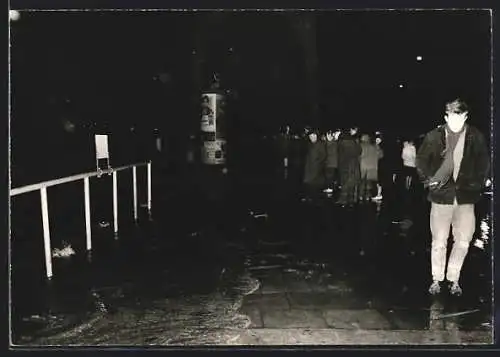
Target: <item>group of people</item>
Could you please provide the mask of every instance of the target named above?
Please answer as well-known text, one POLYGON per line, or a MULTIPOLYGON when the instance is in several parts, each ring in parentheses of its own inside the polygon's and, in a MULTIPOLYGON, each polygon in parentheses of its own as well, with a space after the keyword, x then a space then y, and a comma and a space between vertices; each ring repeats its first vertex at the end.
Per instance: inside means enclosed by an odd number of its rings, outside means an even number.
POLYGON ((416 147, 413 140, 404 141, 403 147, 399 159, 402 163, 402 170, 391 170, 388 164, 384 165, 384 151, 382 141, 382 136, 378 132, 373 135, 366 133, 360 135, 358 127, 353 127, 343 132, 339 129, 332 131, 327 131, 321 138, 316 130, 312 130, 307 133, 308 143, 303 180, 308 198, 312 197, 322 189, 328 193, 338 192, 338 204, 351 206, 358 202, 364 202, 382 199, 383 186, 380 179, 379 167, 382 166, 385 176, 391 176, 392 184, 401 181, 406 190, 411 190, 418 182, 416 167, 416 147))
POLYGON ((492 183, 488 179, 490 164, 489 153, 485 138, 479 130, 467 123, 469 112, 468 104, 462 98, 456 98, 445 103, 444 123, 426 134, 418 148, 412 140, 405 141, 400 150, 384 146, 380 135, 358 134, 358 128, 353 127, 343 132, 339 130, 326 132, 320 139, 318 131, 311 130, 305 134, 308 140, 303 181, 309 195, 323 191, 331 192, 337 190, 339 194, 338 203, 351 206, 357 202, 381 198, 386 181, 394 183, 399 180, 404 188, 409 189, 418 184, 427 191, 427 200, 431 203, 430 216, 430 229, 432 237, 431 262, 432 283, 429 288, 429 293, 433 295, 440 293, 446 279, 451 295, 462 295, 462 289, 459 283, 461 270, 476 229, 475 205, 481 198, 484 187, 492 183), (401 169, 394 170, 393 163, 396 151, 402 163, 401 169), (453 247, 447 260, 447 247, 451 229, 453 237, 453 247))

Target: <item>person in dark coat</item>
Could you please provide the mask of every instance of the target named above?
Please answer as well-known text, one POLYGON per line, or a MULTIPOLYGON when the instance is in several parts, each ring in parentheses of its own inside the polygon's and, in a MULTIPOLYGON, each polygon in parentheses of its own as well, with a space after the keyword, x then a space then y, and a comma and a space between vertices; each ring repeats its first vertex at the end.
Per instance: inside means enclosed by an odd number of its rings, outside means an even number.
POLYGON ((338 156, 341 190, 338 203, 344 205, 351 205, 357 202, 357 190, 360 180, 360 164, 361 148, 357 139, 358 128, 351 128, 349 132, 341 136, 338 145, 338 156))
POLYGON ((281 167, 288 168, 290 163, 290 156, 291 150, 290 145, 291 139, 291 133, 290 126, 286 125, 282 130, 278 138, 279 164, 281 167))
POLYGON ((475 205, 481 200, 482 194, 490 169, 490 162, 489 153, 485 137, 478 129, 466 123, 469 111, 467 103, 461 97, 445 103, 445 123, 427 134, 416 155, 416 167, 419 175, 428 191, 428 199, 431 203, 430 224, 432 238, 431 251, 432 283, 428 292, 433 295, 440 293, 442 284, 446 278, 449 285, 449 290, 452 295, 461 295, 462 291, 459 282, 463 265, 476 229, 475 205), (450 232, 450 227, 453 235, 453 247, 447 260, 447 249, 450 232))
POLYGON ((338 136, 339 133, 335 133, 329 130, 326 134, 326 144, 325 142, 326 150, 325 171, 326 191, 331 192, 338 187, 338 136))
POLYGON ((307 153, 305 162, 304 177, 304 182, 307 194, 310 197, 320 189, 324 184, 324 167, 326 156, 326 152, 324 144, 318 140, 318 136, 317 132, 313 131, 308 134, 309 141, 307 149, 307 153))
POLYGON ((382 158, 383 154, 382 150, 375 144, 371 142, 371 138, 367 133, 361 136, 361 155, 360 162, 361 180, 359 188, 359 197, 361 201, 366 201, 371 200, 374 188, 378 178, 378 161, 382 158))

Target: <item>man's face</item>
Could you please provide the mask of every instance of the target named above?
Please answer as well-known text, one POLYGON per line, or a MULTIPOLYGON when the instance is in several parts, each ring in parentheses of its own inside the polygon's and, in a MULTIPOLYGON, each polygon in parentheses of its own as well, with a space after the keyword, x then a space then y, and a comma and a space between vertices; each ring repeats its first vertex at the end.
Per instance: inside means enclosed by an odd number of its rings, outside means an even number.
POLYGON ((456 133, 461 131, 468 117, 468 112, 460 113, 449 112, 445 114, 445 120, 450 130, 456 133))
POLYGON ((315 133, 310 133, 309 136, 310 141, 313 143, 317 142, 317 134, 315 133))
POLYGON ((356 135, 358 131, 358 129, 356 128, 351 128, 350 131, 351 135, 356 135))
POLYGON ((328 132, 326 135, 326 139, 329 141, 332 141, 334 138, 334 134, 332 132, 328 132))
POLYGON ((377 145, 381 144, 382 140, 380 137, 377 137, 375 141, 377 145))

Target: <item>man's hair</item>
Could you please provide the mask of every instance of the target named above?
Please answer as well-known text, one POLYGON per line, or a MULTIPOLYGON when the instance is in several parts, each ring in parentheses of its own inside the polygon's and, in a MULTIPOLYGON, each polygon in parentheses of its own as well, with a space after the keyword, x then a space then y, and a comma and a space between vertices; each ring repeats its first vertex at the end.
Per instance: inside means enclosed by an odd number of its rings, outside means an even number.
POLYGON ((446 102, 445 107, 445 112, 448 113, 455 113, 460 114, 465 113, 469 111, 469 107, 467 103, 461 98, 453 98, 455 99, 446 102))

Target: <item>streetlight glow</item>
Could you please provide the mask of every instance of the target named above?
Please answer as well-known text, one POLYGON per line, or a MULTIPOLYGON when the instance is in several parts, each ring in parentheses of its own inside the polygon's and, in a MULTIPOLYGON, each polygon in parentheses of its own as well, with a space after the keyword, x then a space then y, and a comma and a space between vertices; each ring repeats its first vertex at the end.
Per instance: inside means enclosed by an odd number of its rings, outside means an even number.
POLYGON ((422 61, 423 59, 423 57, 422 56, 418 56, 416 57, 417 61, 422 61))

